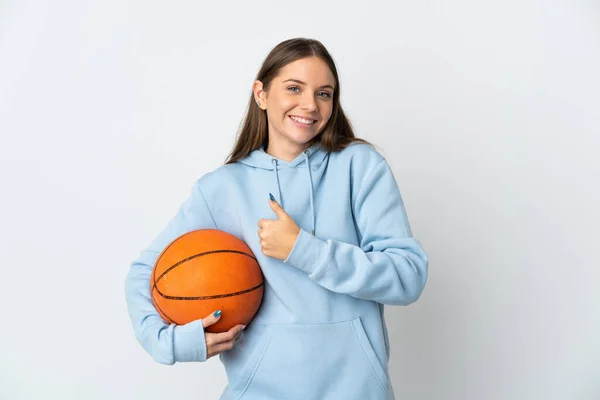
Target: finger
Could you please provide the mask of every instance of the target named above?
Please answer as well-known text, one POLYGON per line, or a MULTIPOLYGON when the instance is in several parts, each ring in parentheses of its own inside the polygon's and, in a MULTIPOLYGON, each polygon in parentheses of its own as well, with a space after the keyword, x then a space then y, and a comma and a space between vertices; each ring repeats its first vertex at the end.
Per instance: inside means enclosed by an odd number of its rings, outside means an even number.
POLYGON ((288 215, 279 204, 275 199, 271 200, 270 198, 269 203, 269 204, 271 208, 272 209, 279 220, 284 219, 289 216, 288 215))
POLYGON ((239 339, 242 333, 242 332, 245 328, 245 326, 244 325, 240 325, 233 328, 231 329, 235 329, 235 333, 236 332, 234 337, 233 340, 234 344, 239 339))
POLYGON ((220 319, 221 315, 221 310, 218 310, 203 319, 202 320, 203 327, 206 328, 216 323, 220 319))
POLYGON ((268 229, 272 223, 276 221, 277 220, 267 219, 261 219, 257 225, 259 226, 259 229, 268 229))
MULTIPOLYGON (((242 328, 236 330, 236 334, 232 340, 227 341, 219 343, 207 343, 207 354, 208 358, 218 354, 224 351, 230 350, 235 344, 241 335, 242 330, 245 329, 245 326, 241 326, 242 328)), ((231 329, 235 329, 239 327, 235 327, 231 329)), ((208 335, 214 335, 213 333, 208 335)))
POLYGON ((238 330, 233 339, 232 339, 235 344, 237 341, 240 337, 242 333, 242 329, 238 330))
POLYGON ((225 332, 212 334, 207 332, 207 344, 215 345, 216 344, 222 343, 233 340, 237 335, 241 332, 243 325, 237 325, 225 332))
POLYGON ((211 357, 225 351, 230 350, 232 347, 233 349, 234 341, 229 341, 222 343, 216 344, 212 346, 208 350, 208 357, 211 357))
POLYGON ((231 328, 230 330, 235 330, 239 332, 240 332, 246 328, 246 325, 240 324, 241 325, 237 325, 231 328))

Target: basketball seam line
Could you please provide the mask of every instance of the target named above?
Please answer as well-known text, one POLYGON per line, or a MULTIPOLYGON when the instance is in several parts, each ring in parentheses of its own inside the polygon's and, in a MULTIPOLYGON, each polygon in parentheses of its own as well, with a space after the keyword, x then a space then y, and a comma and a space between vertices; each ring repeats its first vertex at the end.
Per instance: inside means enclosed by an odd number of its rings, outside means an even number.
POLYGON ((179 296, 172 296, 163 294, 158 288, 154 288, 160 296, 166 299, 177 300, 205 300, 223 298, 227 297, 231 297, 247 293, 258 289, 264 285, 264 283, 260 283, 260 284, 254 287, 241 291, 224 294, 205 296, 191 296, 187 297, 179 296))
POLYGON ((152 302, 155 307, 159 313, 160 316, 167 320, 168 323, 176 324, 176 322, 165 313, 159 306, 155 301, 153 297, 152 300, 152 302))
MULTIPOLYGON (((251 258, 257 262, 258 262, 255 257, 249 254, 242 251, 232 250, 215 250, 211 251, 205 252, 193 255, 182 260, 173 265, 163 272, 158 278, 154 279, 153 285, 152 289, 156 288, 157 282, 161 280, 169 271, 178 266, 197 257, 198 257, 210 254, 221 253, 232 253, 244 255, 251 258)), ((160 260, 157 260, 157 264, 158 262, 160 260)))

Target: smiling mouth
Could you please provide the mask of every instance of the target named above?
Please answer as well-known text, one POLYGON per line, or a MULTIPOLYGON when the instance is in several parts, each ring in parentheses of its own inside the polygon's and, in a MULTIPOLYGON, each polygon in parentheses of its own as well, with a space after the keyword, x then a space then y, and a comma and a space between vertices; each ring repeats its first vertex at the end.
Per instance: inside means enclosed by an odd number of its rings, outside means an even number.
POLYGON ((302 118, 295 116, 289 116, 290 120, 291 119, 295 122, 302 125, 306 125, 308 126, 313 124, 317 121, 313 119, 308 119, 302 118))

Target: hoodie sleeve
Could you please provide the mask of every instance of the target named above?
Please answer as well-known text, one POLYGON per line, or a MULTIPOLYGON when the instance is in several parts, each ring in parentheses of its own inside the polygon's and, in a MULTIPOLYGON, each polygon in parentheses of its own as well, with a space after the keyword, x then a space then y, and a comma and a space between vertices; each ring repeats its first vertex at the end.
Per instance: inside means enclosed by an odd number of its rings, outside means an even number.
POLYGON ((207 360, 207 352, 203 325, 201 320, 197 320, 184 325, 167 324, 160 316, 152 303, 150 292, 150 285, 151 273, 156 260, 163 249, 175 239, 185 233, 198 229, 215 228, 215 224, 197 181, 189 197, 180 207, 177 213, 171 220, 163 231, 156 237, 147 249, 143 250, 138 258, 132 262, 125 281, 125 291, 128 310, 137 340, 156 362, 170 365, 176 362, 203 361, 207 360))
POLYGON ((310 279, 329 290, 385 304, 406 305, 417 301, 426 283, 428 270, 428 257, 418 241, 413 238, 397 183, 387 162, 384 158, 371 171, 363 182, 353 203, 353 212, 359 233, 360 247, 335 240, 322 240, 301 229, 292 251, 284 262, 307 273, 310 279))

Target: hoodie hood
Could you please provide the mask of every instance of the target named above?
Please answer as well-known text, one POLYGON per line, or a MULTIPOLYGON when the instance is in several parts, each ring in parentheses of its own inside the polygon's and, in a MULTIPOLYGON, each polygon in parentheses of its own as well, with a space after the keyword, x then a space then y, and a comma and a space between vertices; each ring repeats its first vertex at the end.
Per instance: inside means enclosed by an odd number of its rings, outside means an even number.
POLYGON ((293 160, 289 162, 282 160, 267 153, 262 147, 253 151, 246 157, 238 162, 251 167, 274 171, 273 172, 274 183, 276 187, 277 200, 284 210, 284 202, 279 175, 279 171, 286 168, 301 168, 306 171, 307 187, 310 193, 311 218, 312 224, 311 234, 315 236, 316 217, 316 213, 314 205, 314 183, 312 177, 311 168, 315 168, 321 165, 328 152, 322 150, 319 144, 315 143, 305 150, 293 160))

